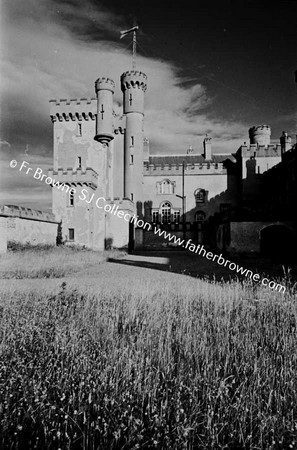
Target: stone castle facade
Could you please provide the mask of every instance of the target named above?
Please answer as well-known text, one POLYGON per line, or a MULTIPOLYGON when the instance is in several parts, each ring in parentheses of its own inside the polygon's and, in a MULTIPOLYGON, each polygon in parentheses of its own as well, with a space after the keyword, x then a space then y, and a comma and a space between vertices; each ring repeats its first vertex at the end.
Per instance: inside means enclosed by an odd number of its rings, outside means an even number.
POLYGON ((146 222, 171 230, 176 236, 183 235, 198 243, 210 244, 221 240, 219 229, 213 231, 208 225, 216 214, 238 208, 251 195, 256 195, 253 189, 257 185, 256 178, 281 162, 284 154, 292 148, 291 139, 284 133, 278 146, 270 144, 270 127, 265 125, 253 127, 249 131, 250 144, 245 143, 234 153, 224 154, 212 153, 211 137, 205 137, 201 154, 195 153, 191 147, 178 155, 150 154, 149 142, 144 133, 144 99, 147 86, 147 78, 145 74, 135 69, 122 74, 120 81, 123 94, 123 113, 117 116, 114 111, 113 97, 115 86, 114 81, 108 78, 99 78, 95 84, 96 98, 87 99, 51 100, 51 118, 54 130, 54 164, 48 175, 69 187, 69 191, 53 188, 53 213, 62 226, 62 242, 73 243, 101 250, 107 247, 154 248, 166 244, 156 237, 153 232, 137 226, 136 222, 127 221, 122 218, 136 216, 146 222), (115 208, 123 213, 117 216, 109 213, 115 208), (244 180, 253 181, 247 184, 244 180), (215 237, 210 233, 218 233, 215 237))

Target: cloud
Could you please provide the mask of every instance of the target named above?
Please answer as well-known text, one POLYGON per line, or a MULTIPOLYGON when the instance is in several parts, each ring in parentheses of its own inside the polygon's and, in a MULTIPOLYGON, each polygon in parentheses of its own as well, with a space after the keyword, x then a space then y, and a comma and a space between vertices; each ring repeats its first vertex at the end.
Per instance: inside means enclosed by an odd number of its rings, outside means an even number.
MULTIPOLYGON (((22 155, 28 144, 30 149, 29 154, 39 158, 41 162, 46 158, 51 158, 52 150, 52 127, 49 117, 49 100, 53 98, 88 97, 94 96, 94 80, 100 76, 108 76, 116 81, 115 102, 120 106, 122 102, 119 79, 120 75, 131 67, 131 55, 124 50, 127 43, 119 40, 120 30, 128 27, 124 18, 89 0, 83 2, 76 0, 59 1, 51 0, 14 0, 13 2, 5 0, 2 9, 2 37, 3 50, 1 93, 2 109, 2 142, 8 141, 15 156, 22 155)), ((151 143, 151 151, 157 153, 164 152, 181 153, 191 144, 196 151, 202 152, 202 139, 206 132, 213 136, 214 148, 222 151, 235 151, 247 133, 243 124, 215 121, 209 114, 212 101, 204 86, 181 76, 181 70, 173 64, 155 59, 138 56, 137 65, 148 75, 148 89, 146 95, 145 132, 151 143)))
POLYGON ((6 147, 11 148, 11 144, 9 142, 0 140, 0 145, 3 146, 8 146, 6 147))

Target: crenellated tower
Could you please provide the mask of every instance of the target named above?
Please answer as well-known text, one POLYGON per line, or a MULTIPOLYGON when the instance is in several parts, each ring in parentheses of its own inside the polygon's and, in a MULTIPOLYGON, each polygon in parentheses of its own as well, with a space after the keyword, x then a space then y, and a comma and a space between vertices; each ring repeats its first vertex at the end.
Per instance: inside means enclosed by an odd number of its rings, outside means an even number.
POLYGON ((96 80, 95 85, 95 90, 97 98, 97 108, 96 129, 96 133, 94 139, 103 144, 108 145, 110 141, 114 139, 113 126, 113 97, 115 85, 114 81, 108 78, 102 77, 96 80))
POLYGON ((135 203, 143 200, 143 170, 144 150, 143 146, 144 136, 143 126, 144 116, 144 94, 147 88, 147 76, 142 72, 135 70, 131 70, 122 74, 121 79, 121 89, 123 93, 123 111, 126 116, 126 127, 124 139, 124 197, 133 200, 135 203))
POLYGON ((266 146, 270 144, 271 129, 270 126, 266 125, 258 125, 260 126, 255 126, 249 129, 249 132, 250 144, 253 145, 255 144, 260 146, 262 145, 266 146))

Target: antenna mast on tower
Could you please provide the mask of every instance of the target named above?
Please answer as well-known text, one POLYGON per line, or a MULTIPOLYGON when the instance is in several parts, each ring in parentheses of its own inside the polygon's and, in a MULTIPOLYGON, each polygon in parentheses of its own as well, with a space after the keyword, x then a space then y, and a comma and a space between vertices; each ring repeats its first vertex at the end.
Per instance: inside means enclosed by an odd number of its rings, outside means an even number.
POLYGON ((124 38, 127 35, 131 33, 133 33, 132 50, 132 65, 133 71, 136 67, 136 53, 137 39, 136 34, 139 27, 137 24, 136 26, 135 26, 128 30, 121 31, 120 39, 124 38))

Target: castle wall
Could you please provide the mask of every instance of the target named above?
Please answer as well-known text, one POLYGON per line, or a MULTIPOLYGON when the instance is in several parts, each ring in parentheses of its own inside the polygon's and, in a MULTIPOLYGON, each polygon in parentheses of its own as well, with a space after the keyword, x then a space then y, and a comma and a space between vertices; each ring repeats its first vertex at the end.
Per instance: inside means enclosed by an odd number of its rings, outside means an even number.
POLYGON ((103 250, 106 231, 105 214, 102 208, 97 208, 95 204, 97 198, 101 197, 106 198, 113 196, 113 161, 114 149, 112 144, 106 145, 94 140, 95 133, 96 99, 83 100, 59 101, 52 101, 51 110, 51 117, 54 124, 54 169, 49 171, 49 175, 56 181, 67 184, 70 188, 75 189, 73 206, 71 205, 69 192, 53 187, 53 211, 58 220, 62 220, 62 238, 66 243, 83 245, 98 250, 103 250), (70 239, 70 234, 74 229, 74 240, 70 239), (87 196, 81 193, 83 189, 87 192, 87 196), (91 198, 94 199, 88 203, 91 198))
POLYGON ((7 206, 5 205, 0 207, 1 242, 0 247, 4 252, 6 244, 5 242, 12 241, 24 244, 29 242, 34 245, 41 244, 47 244, 56 245, 56 240, 58 232, 58 223, 52 214, 17 206, 7 206))
POLYGON ((242 178, 244 179, 248 177, 250 173, 261 174, 268 170, 277 164, 281 161, 281 145, 266 145, 268 146, 261 145, 259 146, 255 145, 251 145, 248 147, 243 145, 240 149, 242 160, 242 178), (251 164, 251 159, 255 161, 251 164))
MULTIPOLYGON (((185 170, 184 192, 186 197, 186 220, 190 222, 194 222, 195 210, 205 210, 206 215, 212 214, 215 206, 212 202, 210 210, 208 202, 223 191, 227 190, 227 174, 225 170, 220 168, 216 172, 210 169, 204 168, 197 173, 190 167, 185 170), (207 202, 196 205, 194 191, 199 188, 208 191, 207 202)), ((163 201, 169 201, 174 209, 178 209, 182 212, 182 199, 175 195, 182 195, 182 165, 179 169, 163 170, 158 167, 155 169, 156 174, 152 176, 152 168, 149 173, 145 172, 144 181, 144 202, 152 201, 152 208, 158 209, 163 201), (167 179, 175 183, 174 193, 170 194, 159 194, 157 188, 157 183, 167 179)))
POLYGON ((135 209, 133 203, 129 200, 116 200, 108 202, 112 208, 115 204, 115 208, 118 207, 117 211, 120 215, 120 217, 116 214, 106 213, 106 236, 105 240, 107 248, 123 248, 127 249, 129 242, 129 223, 122 217, 127 213, 131 216, 133 216, 135 209))
POLYGON ((124 156, 123 152, 124 144, 124 134, 118 132, 115 136, 113 143, 114 154, 113 161, 114 161, 113 168, 113 193, 115 197, 124 198, 124 180, 123 176, 124 172, 124 156))
MULTIPOLYGON (((226 250, 231 253, 241 253, 245 252, 250 254, 254 253, 256 254, 260 252, 260 232, 265 228, 271 225, 275 225, 275 222, 266 222, 261 221, 257 222, 230 222, 230 224, 222 224, 219 226, 218 239, 218 246, 220 250, 226 250), (224 242, 224 236, 228 235, 228 232, 226 232, 226 226, 229 226, 229 236, 228 242, 224 242)), ((293 223, 280 223, 293 229, 294 228, 293 223)))

